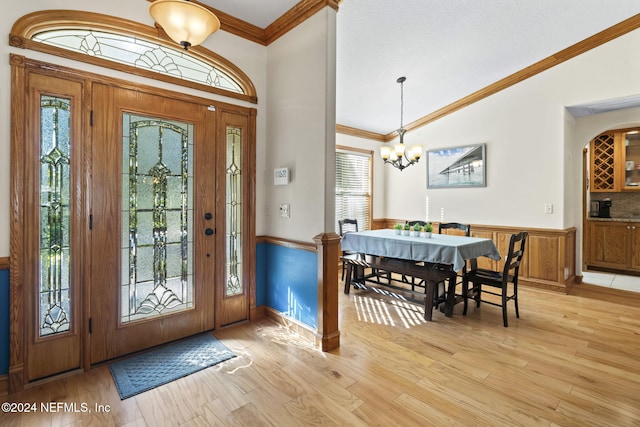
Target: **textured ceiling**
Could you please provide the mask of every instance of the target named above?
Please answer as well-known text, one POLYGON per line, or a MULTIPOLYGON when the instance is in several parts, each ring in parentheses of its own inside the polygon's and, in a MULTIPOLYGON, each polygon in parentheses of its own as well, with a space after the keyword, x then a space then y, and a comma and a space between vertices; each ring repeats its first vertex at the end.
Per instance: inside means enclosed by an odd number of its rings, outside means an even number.
POLYGON ((199 0, 199 2, 210 6, 215 9, 219 10, 263 29, 265 28, 299 2, 299 0, 199 0))
MULTIPOLYGON (((337 17, 337 124, 385 134, 397 129, 400 123, 400 88, 396 81, 399 76, 407 76, 404 88, 404 124, 409 123, 591 36, 640 12, 640 0, 342 0, 337 17)), ((205 0, 209 5, 260 27, 264 28, 298 2, 293 0, 205 0)), ((604 100, 593 100, 600 107, 604 100)))

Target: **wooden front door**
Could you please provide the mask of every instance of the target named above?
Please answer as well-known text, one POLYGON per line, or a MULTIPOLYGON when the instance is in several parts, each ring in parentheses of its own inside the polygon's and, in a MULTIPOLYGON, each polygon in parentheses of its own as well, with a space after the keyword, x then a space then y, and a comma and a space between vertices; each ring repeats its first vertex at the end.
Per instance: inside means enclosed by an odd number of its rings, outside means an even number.
POLYGON ((43 378, 78 369, 88 369, 91 365, 187 336, 249 319, 255 304, 255 210, 255 110, 222 103, 209 104, 206 100, 145 86, 137 86, 49 66, 27 59, 12 67, 12 221, 12 340, 11 379, 14 389, 43 378))
POLYGON ((214 328, 215 324, 215 291, 214 286, 216 250, 215 227, 216 219, 215 114, 202 105, 97 83, 92 90, 93 115, 91 156, 92 160, 90 246, 90 360, 92 364, 214 328))

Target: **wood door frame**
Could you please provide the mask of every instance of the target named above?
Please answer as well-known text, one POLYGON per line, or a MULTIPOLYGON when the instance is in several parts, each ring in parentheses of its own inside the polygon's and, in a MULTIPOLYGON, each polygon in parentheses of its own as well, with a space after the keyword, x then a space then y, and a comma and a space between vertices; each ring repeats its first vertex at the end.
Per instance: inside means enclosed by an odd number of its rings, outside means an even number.
MULTIPOLYGON (((254 319, 256 314, 255 283, 255 268, 248 268, 252 259, 255 264, 255 167, 256 109, 236 105, 158 88, 153 86, 140 84, 31 59, 20 55, 10 54, 12 99, 11 104, 11 181, 10 214, 11 225, 10 234, 10 337, 9 360, 9 392, 14 393, 24 389, 27 382, 25 369, 28 339, 28 335, 26 318, 28 305, 24 272, 28 260, 23 237, 29 234, 25 228, 24 218, 27 214, 24 194, 25 190, 25 176, 21 161, 25 157, 26 134, 25 130, 27 97, 25 87, 29 73, 36 73, 82 81, 85 86, 83 98, 82 114, 90 118, 90 83, 99 82, 128 89, 151 93, 208 106, 213 106, 219 115, 224 111, 247 115, 248 121, 247 145, 251 148, 247 151, 247 163, 244 167, 250 180, 246 192, 246 208, 243 212, 243 222, 246 226, 243 253, 244 259, 250 261, 245 263, 245 284, 248 293, 249 307, 249 320, 254 319)), ((87 342, 89 310, 88 306, 89 296, 85 291, 82 295, 82 306, 85 308, 78 313, 80 329, 83 339, 82 369, 86 370, 90 369, 87 342)), ((87 189, 91 179, 87 174, 82 178, 83 192, 87 189)), ((82 137, 90 139, 91 127, 85 126, 82 137)), ((83 168, 87 168, 90 163, 86 157, 83 161, 83 168)), ((83 208, 89 213, 90 205, 88 200, 83 208)), ((216 319, 216 327, 221 327, 216 319)))

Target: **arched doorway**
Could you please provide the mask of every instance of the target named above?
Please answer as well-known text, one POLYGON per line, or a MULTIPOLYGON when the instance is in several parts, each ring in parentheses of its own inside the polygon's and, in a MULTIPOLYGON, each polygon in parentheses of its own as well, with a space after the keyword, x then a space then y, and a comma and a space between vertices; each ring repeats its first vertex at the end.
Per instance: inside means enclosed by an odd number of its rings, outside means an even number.
MULTIPOLYGON (((640 127, 640 108, 628 108, 619 110, 576 118, 573 128, 573 139, 575 145, 572 151, 578 151, 582 154, 574 158, 580 162, 575 165, 575 170, 580 172, 578 181, 580 184, 577 189, 580 193, 581 197, 576 198, 575 220, 576 224, 580 224, 582 233, 577 233, 581 238, 577 248, 579 274, 585 271, 587 262, 587 252, 590 247, 588 232, 589 221, 590 183, 590 160, 588 149, 590 141, 608 130, 623 129, 631 129, 640 127)), ((597 199, 603 199, 613 194, 637 197, 640 197, 640 193, 636 194, 628 192, 619 192, 615 193, 599 192, 597 199)))

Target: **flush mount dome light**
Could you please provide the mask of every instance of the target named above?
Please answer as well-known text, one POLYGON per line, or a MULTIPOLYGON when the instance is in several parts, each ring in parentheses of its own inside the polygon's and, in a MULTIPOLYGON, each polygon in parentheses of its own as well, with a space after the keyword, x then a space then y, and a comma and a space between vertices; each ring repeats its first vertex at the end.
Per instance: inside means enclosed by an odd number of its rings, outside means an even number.
POLYGON ((220 21, 211 11, 204 7, 186 0, 156 0, 149 7, 149 13, 153 18, 164 30, 171 39, 183 46, 186 51, 191 46, 196 46, 200 44, 210 35, 220 28, 220 21))

